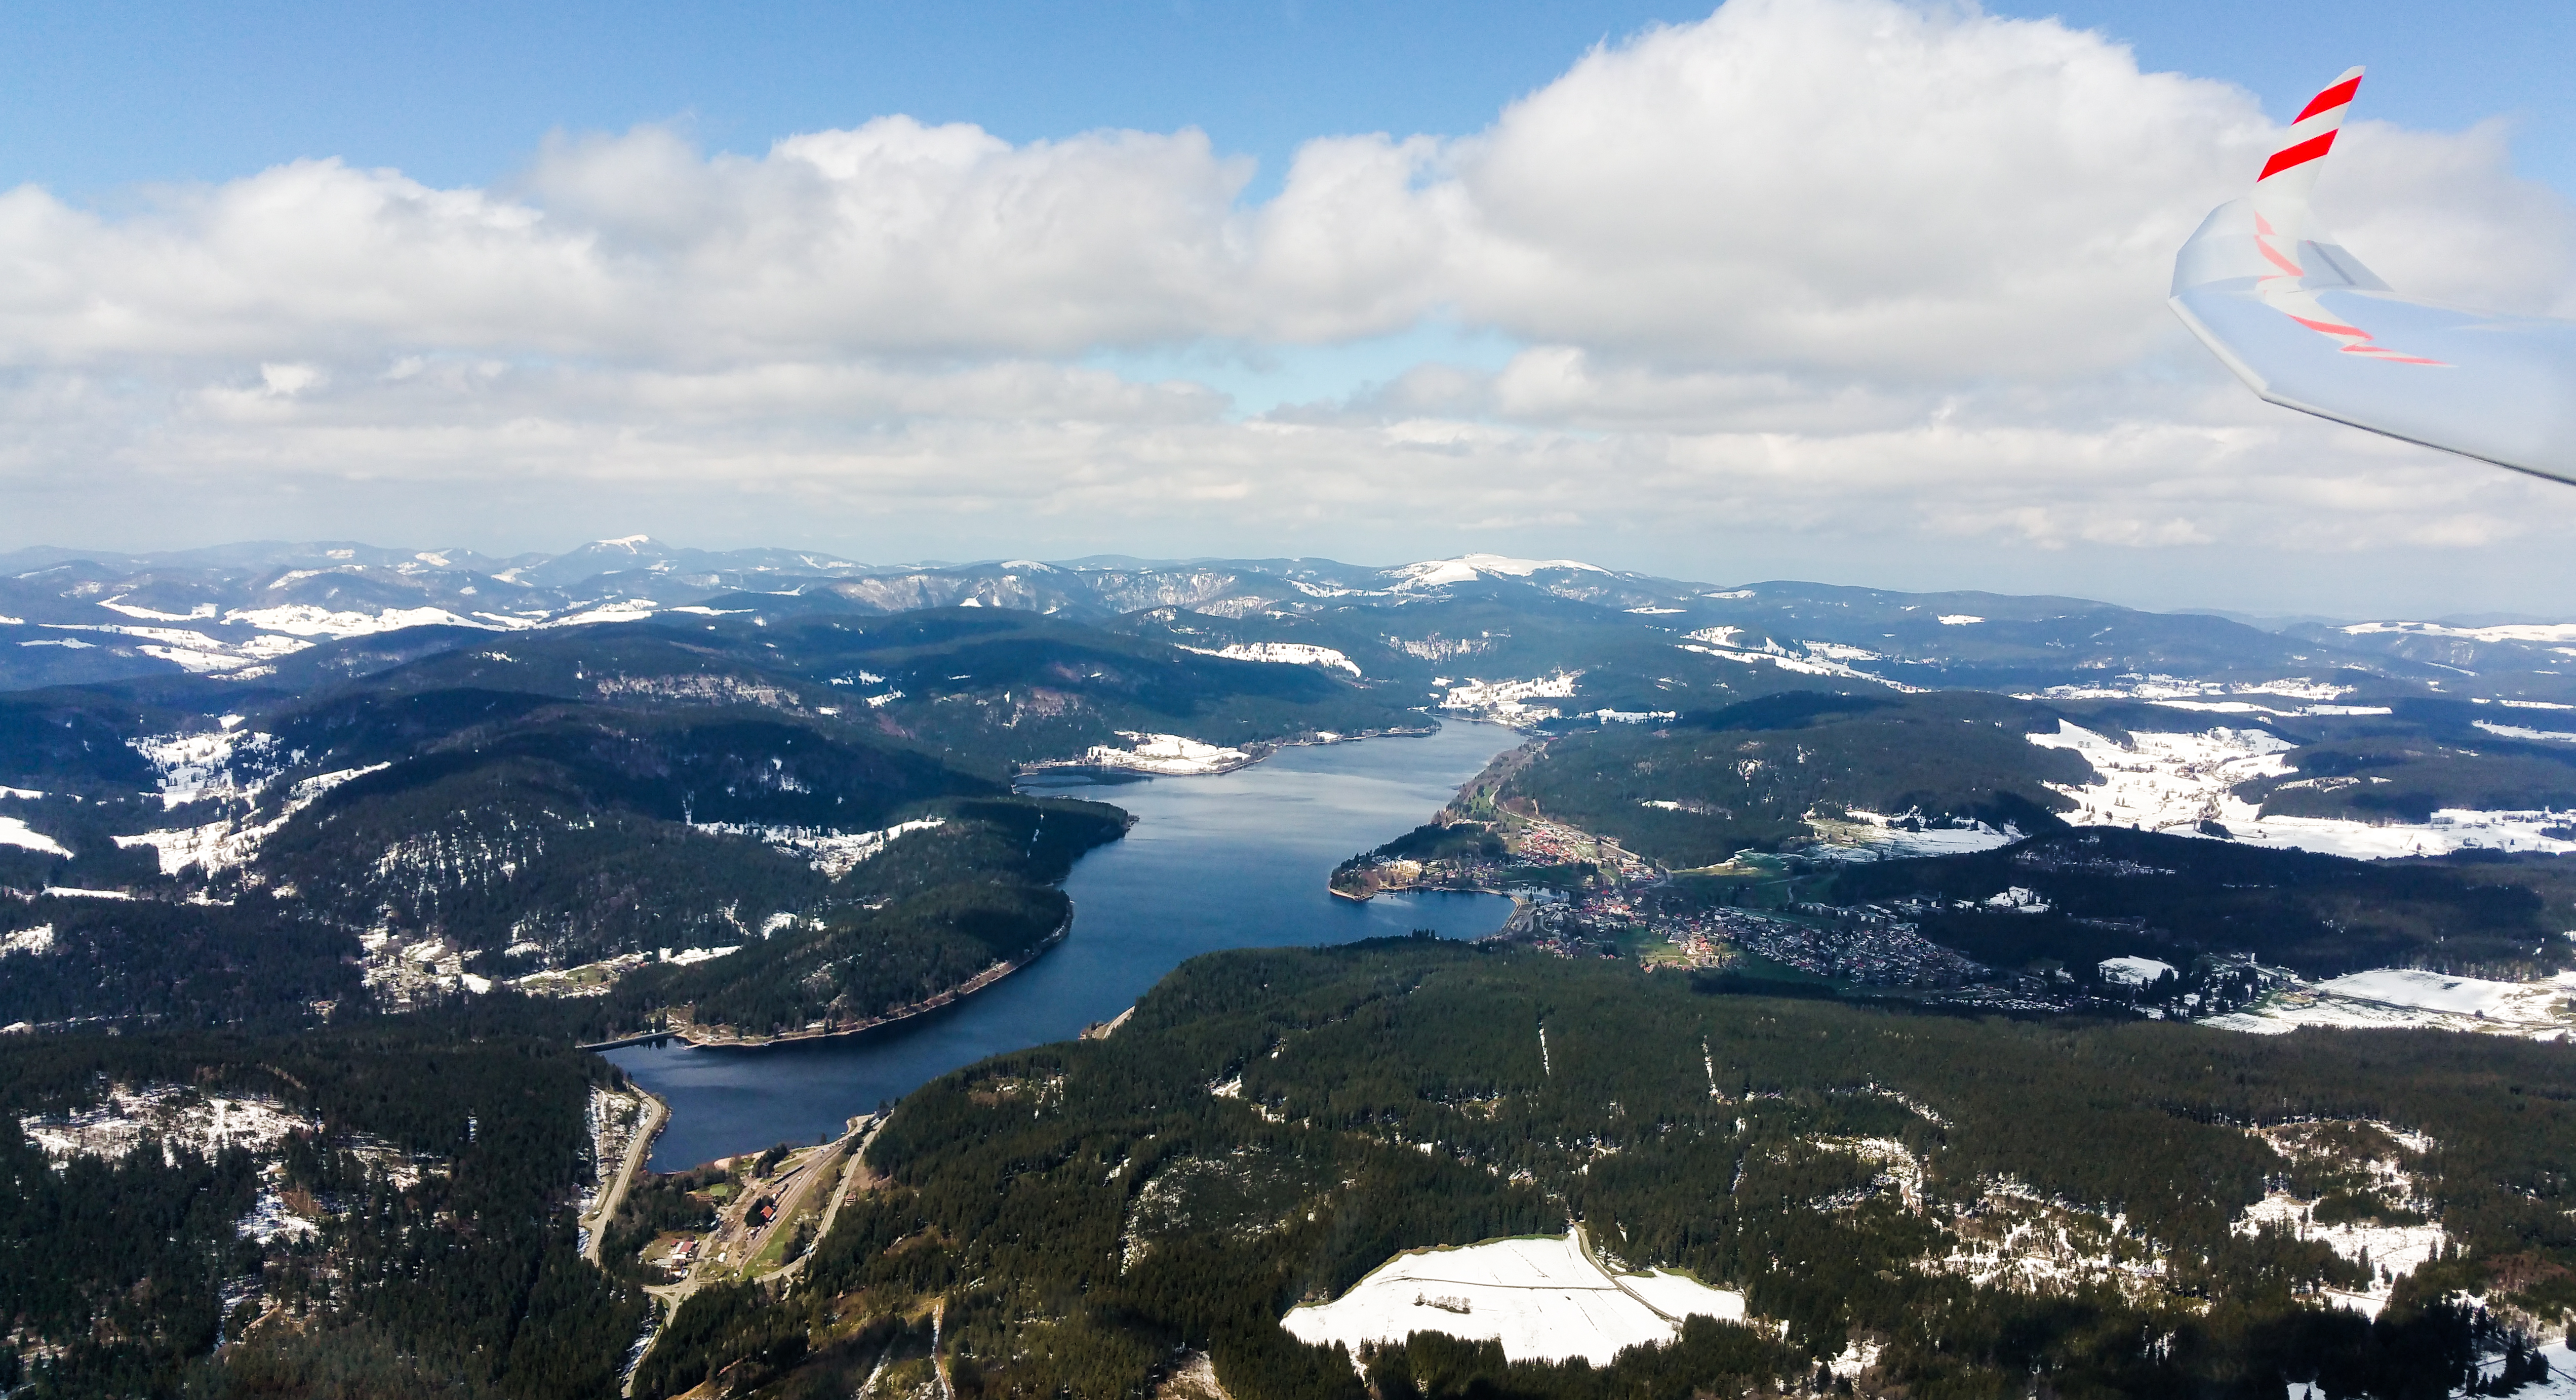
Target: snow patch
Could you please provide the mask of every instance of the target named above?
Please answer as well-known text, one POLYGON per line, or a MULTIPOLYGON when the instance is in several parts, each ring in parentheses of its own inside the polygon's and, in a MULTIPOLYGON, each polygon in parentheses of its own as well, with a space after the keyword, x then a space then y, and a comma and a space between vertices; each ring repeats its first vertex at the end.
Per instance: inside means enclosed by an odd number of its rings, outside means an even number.
POLYGON ((2096 967, 2101 981, 2128 986, 2149 986, 2165 975, 2178 975, 2177 970, 2168 964, 2156 959, 2132 955, 2102 960, 2096 967))
POLYGON ((0 956, 20 954, 41 955, 51 952, 55 939, 55 929, 49 923, 11 932, 0 940, 0 956))
POLYGON ((265 1151, 292 1133, 320 1130, 320 1123, 294 1114, 272 1100, 250 1096, 201 1095, 181 1085, 159 1084, 136 1087, 112 1086, 98 1105, 66 1116, 23 1116, 19 1127, 57 1165, 81 1154, 113 1159, 128 1154, 148 1136, 159 1138, 165 1159, 174 1161, 178 1148, 186 1147, 206 1156, 229 1146, 265 1151))
POLYGON ((2348 635, 2399 634, 2465 639, 2486 642, 2515 642, 2544 644, 2576 642, 2576 623, 2503 625, 2483 628, 2459 628, 2424 622, 2401 622, 2369 622, 2345 626, 2341 630, 2348 635))
POLYGON ((120 848, 150 847, 155 850, 161 873, 172 876, 194 864, 210 876, 254 861, 264 841, 320 796, 343 783, 391 766, 386 762, 363 767, 337 770, 300 780, 290 789, 288 798, 273 819, 253 825, 245 814, 194 827, 163 830, 113 838, 120 848))
MULTIPOLYGON (((1849 807, 1841 819, 1807 817, 1806 822, 1824 840, 1803 854, 1829 859, 1862 860, 1969 854, 1994 849, 2024 839, 2024 834, 2009 822, 2000 828, 1972 820, 1955 826, 1930 824, 1914 814, 1895 816, 1849 807)), ((1650 802, 1643 805, 1681 808, 1683 804, 1650 802)))
POLYGON ((2476 728, 2503 737, 2539 741, 2576 742, 2576 733, 2554 730, 2540 730, 2520 726, 2504 725, 2481 720, 2472 722, 2476 728))
POLYGON ((1399 1343, 1413 1331, 1437 1331, 1464 1338, 1499 1340, 1508 1359, 1559 1361, 1575 1357, 1606 1365, 1624 1347, 1672 1340, 1682 1316, 1701 1315, 1737 1322, 1745 1319, 1744 1297, 1670 1273, 1612 1274, 1588 1255, 1575 1236, 1519 1238, 1401 1254, 1369 1274, 1333 1302, 1295 1308, 1281 1321, 1286 1330, 1312 1344, 1399 1343))
POLYGON ((2352 1028, 2426 1028, 2505 1035, 2536 1039, 2564 1039, 2576 1032, 2576 973, 2564 972, 2531 982, 2513 983, 2446 975, 2412 969, 2376 969, 2311 984, 2302 982, 2267 996, 2252 1007, 2201 1021, 2203 1025, 2249 1033, 2280 1034, 2305 1026, 2352 1028))
POLYGON ((0 846, 12 846, 45 854, 69 857, 71 852, 54 839, 31 829, 23 819, 12 817, 0 817, 0 846))
POLYGON ((308 604, 296 604, 257 609, 236 609, 224 613, 223 621, 294 636, 344 638, 433 625, 450 625, 490 630, 489 626, 436 607, 388 608, 372 613, 349 610, 334 610, 308 604))
MULTIPOLYGON (((806 858, 815 870, 837 880, 857 865, 881 853, 893 840, 910 833, 935 829, 945 825, 945 818, 928 818, 900 823, 881 830, 845 834, 816 828, 719 823, 697 823, 696 829, 714 834, 751 836, 781 850, 806 858)), ((783 921, 793 924, 793 914, 773 914, 761 929, 765 938, 783 921)))
POLYGON ((2205 733, 2134 733, 2128 747, 2063 720, 2058 733, 2027 735, 2032 744, 2081 752, 2101 778, 2091 785, 2048 785, 2080 805, 2065 817, 2072 824, 2126 826, 2187 836, 2201 834, 2200 822, 2216 822, 2234 839, 2255 846, 2300 849, 2360 859, 2445 854, 2469 847, 2563 853, 2576 852, 2576 843, 2546 833, 2566 826, 2566 816, 2550 812, 2439 810, 2425 823, 2374 824, 2351 819, 2261 815, 2260 808, 2234 795, 2234 786, 2258 778, 2283 778, 2290 772, 2280 755, 2294 746, 2262 729, 2212 729, 2205 733))
POLYGON ((1119 735, 1134 746, 1124 749, 1104 745, 1091 747, 1080 762, 1087 765, 1170 776, 1206 775, 1225 772, 1251 762, 1251 755, 1242 750, 1209 744, 1178 735, 1123 732, 1119 735))
POLYGON ((1801 651, 1794 653, 1767 638, 1759 647, 1737 645, 1732 639, 1744 630, 1733 626, 1705 628, 1686 635, 1692 640, 1676 644, 1681 650, 1749 665, 1766 664, 1795 673, 1863 681, 1905 693, 1919 693, 1919 689, 1851 666, 1842 658, 1882 660, 1877 654, 1833 643, 1800 642, 1801 651))
POLYGON ((1608 570, 1586 563, 1570 560, 1533 561, 1480 553, 1474 553, 1447 560, 1419 562, 1388 571, 1402 579, 1394 587, 1399 589, 1429 587, 1473 582, 1483 576, 1527 577, 1543 570, 1565 570, 1607 574, 1608 570))
POLYGON ((1571 698, 1583 670, 1565 670, 1538 678, 1489 682, 1472 679, 1449 687, 1439 707, 1513 725, 1523 725, 1559 715, 1558 707, 1531 704, 1533 700, 1571 698))
POLYGON ((1275 642, 1235 643, 1216 650, 1183 646, 1181 650, 1229 659, 1268 663, 1316 665, 1344 671, 1355 677, 1362 675, 1360 668, 1339 650, 1316 645, 1275 642))

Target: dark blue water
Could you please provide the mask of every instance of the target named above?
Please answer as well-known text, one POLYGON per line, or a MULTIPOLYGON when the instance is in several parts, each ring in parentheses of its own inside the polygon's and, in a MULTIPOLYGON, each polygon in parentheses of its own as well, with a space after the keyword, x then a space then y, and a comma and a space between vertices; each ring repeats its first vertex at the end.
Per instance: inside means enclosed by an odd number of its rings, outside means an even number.
POLYGON ((1499 727, 1449 722, 1435 736, 1291 749, 1233 774, 1102 785, 1031 787, 1112 802, 1140 819, 1126 837, 1084 857, 1065 884, 1077 912, 1069 937, 1029 966, 958 1005, 857 1038, 753 1050, 629 1047, 607 1055, 672 1107, 672 1120, 657 1142, 651 1166, 669 1171, 780 1141, 810 1141, 952 1069, 1001 1052, 1072 1037, 1086 1024, 1111 1019, 1180 962, 1203 952, 1236 947, 1328 944, 1431 928, 1447 936, 1477 937, 1499 928, 1511 906, 1501 896, 1445 893, 1383 894, 1363 905, 1329 896, 1324 882, 1333 866, 1424 821, 1517 735, 1499 727))

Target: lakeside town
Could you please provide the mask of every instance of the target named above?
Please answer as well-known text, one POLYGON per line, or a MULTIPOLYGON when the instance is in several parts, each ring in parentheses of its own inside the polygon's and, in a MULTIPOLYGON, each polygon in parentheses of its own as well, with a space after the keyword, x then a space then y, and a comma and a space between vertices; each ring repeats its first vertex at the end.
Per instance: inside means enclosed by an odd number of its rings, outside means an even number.
POLYGON ((1984 963, 1924 936, 1925 918, 1976 905, 1920 893, 1882 902, 1835 904, 1818 897, 1848 860, 1745 851, 1714 867, 1674 872, 1581 828, 1487 804, 1469 818, 1453 805, 1435 823, 1339 866, 1329 881, 1334 893, 1354 900, 1393 890, 1471 890, 1510 897, 1516 910, 1492 938, 1574 958, 1630 958, 1648 972, 1673 971, 1710 977, 1711 985, 1781 994, 1892 1000, 2001 1013, 2060 1014, 2084 1012, 2155 1018, 2239 1015, 2266 997, 2295 988, 2293 975, 2240 957, 2202 957, 2183 970, 2144 958, 2112 958, 2082 978, 2062 967, 2002 968, 1984 963))

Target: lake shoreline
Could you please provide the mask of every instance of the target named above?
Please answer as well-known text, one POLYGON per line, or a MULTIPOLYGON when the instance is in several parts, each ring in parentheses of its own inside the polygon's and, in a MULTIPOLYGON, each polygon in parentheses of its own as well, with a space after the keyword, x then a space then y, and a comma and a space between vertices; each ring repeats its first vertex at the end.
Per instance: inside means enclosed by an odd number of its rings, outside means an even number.
POLYGON ((1029 965, 1068 936, 1074 923, 1074 910, 1068 899, 1067 913, 1051 933, 1017 958, 998 961, 967 980, 923 1000, 894 1009, 854 1025, 784 1032, 768 1036, 705 1035, 695 1027, 648 1032, 575 1047, 590 1052, 675 1041, 700 1050, 762 1050, 787 1045, 801 1045, 859 1036, 952 1006, 1029 965))
POLYGON ((1423 728, 1404 727, 1314 734, 1291 739, 1252 741, 1238 751, 1243 756, 1186 769, 1169 771, 1136 764, 1094 762, 1088 759, 1041 760, 1015 766, 1012 781, 1052 774, 1098 781, 1123 782, 1162 777, 1217 777, 1255 766, 1285 749, 1332 746, 1382 738, 1425 738, 1437 735, 1440 726, 1438 716, 1431 716, 1432 724, 1423 728))

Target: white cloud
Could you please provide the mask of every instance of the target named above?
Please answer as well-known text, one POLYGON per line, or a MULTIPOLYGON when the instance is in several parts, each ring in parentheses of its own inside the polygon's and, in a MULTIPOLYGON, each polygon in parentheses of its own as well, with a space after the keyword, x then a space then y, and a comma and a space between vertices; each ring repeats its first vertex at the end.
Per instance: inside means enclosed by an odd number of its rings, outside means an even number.
MULTIPOLYGON (((4 545, 138 528, 216 529, 203 497, 273 485, 323 533, 365 536, 463 486, 579 511, 584 496, 664 501, 678 532, 768 508, 848 538, 922 541, 1008 527, 1091 548, 1436 552, 1474 520, 1540 553, 1600 553, 1674 569, 1714 530, 1758 534, 1769 548, 1986 565, 1996 546, 2049 557, 2070 590, 2111 554, 2209 561, 2211 551, 2516 548, 2536 562, 2576 518, 2568 493, 2262 407, 2217 373, 2161 306, 2172 251, 2207 208, 2244 186, 2275 134, 2250 94, 2209 80, 2139 72, 2127 49, 2062 25, 1889 0, 1734 0, 1710 18, 1595 50, 1477 134, 1324 136, 1303 147, 1273 198, 1246 200, 1251 169, 1196 133, 1099 132, 1030 145, 898 116, 782 140, 762 155, 706 154, 669 129, 550 139, 506 187, 445 190, 319 158, 212 185, 142 193, 137 212, 101 214, 25 186, 0 197, 0 485, 19 509, 4 545), (1272 347, 1396 338, 1429 323, 1506 336, 1522 348, 1483 367, 1424 363, 1333 401, 1243 420, 1185 371, 1156 383, 1086 366, 1103 352, 1219 348, 1248 363, 1272 347)), ((2347 242, 2399 285, 2488 305, 2576 308, 2576 221, 2563 197, 2512 175, 2502 127, 2438 134, 2355 123, 2320 196, 2347 242)))

